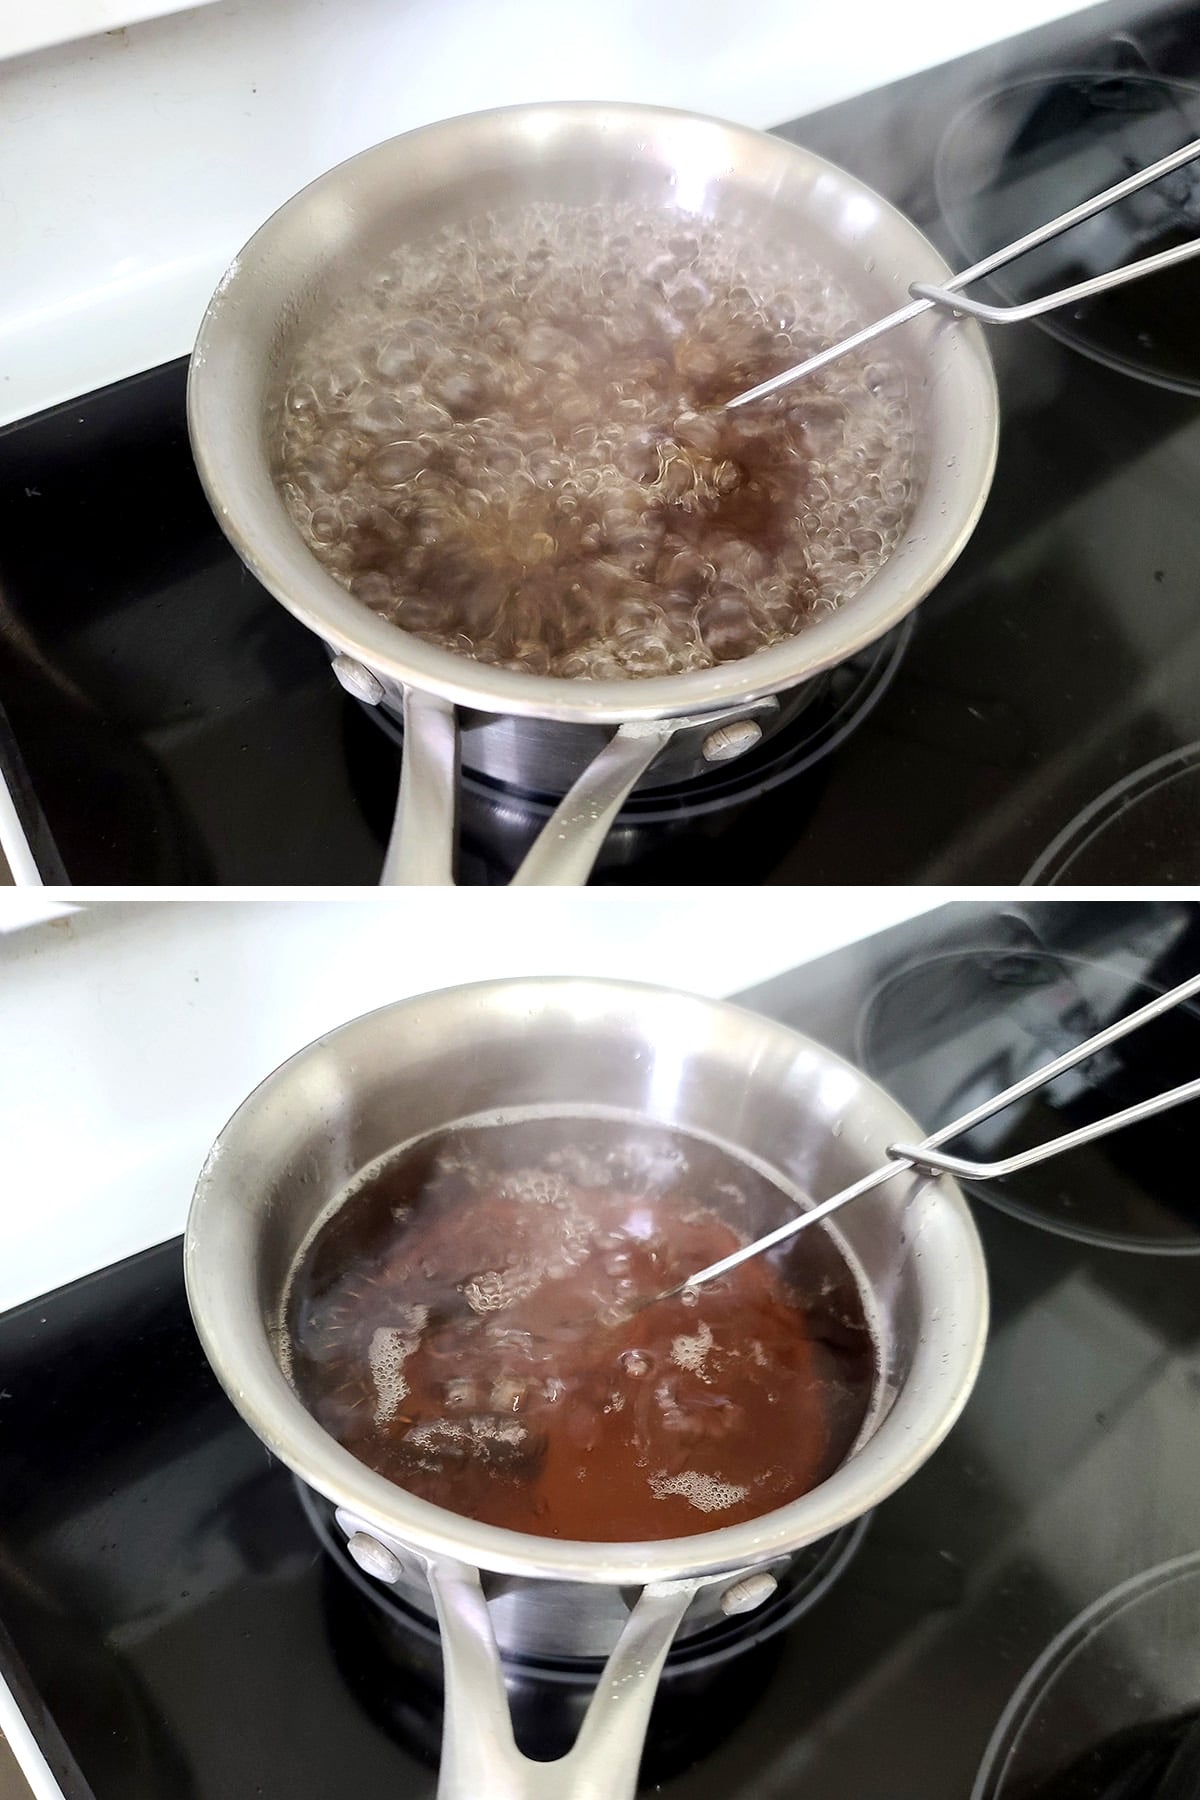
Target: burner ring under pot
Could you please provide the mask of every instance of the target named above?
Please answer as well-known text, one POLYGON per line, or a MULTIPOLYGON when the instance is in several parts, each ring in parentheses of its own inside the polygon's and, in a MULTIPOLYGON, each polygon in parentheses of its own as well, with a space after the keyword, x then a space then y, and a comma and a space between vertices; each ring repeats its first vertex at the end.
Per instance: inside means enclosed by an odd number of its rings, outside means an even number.
MULTIPOLYGON (((685 1617, 667 1655, 667 1666, 714 1666, 791 1626, 829 1592, 856 1556, 874 1513, 868 1513, 822 1540, 770 1565, 773 1586, 765 1587, 762 1603, 727 1612, 720 1605, 723 1590, 714 1588, 711 1606, 685 1617)), ((542 1678, 567 1680, 593 1686, 604 1660, 620 1634, 635 1596, 612 1591, 610 1616, 602 1617, 595 1608, 595 1595, 585 1615, 577 1608, 550 1613, 541 1635, 542 1651, 532 1650, 529 1609, 517 1603, 529 1590, 498 1576, 483 1580, 499 1650, 506 1665, 536 1671, 542 1678)), ((433 1611, 416 1587, 386 1586, 359 1567, 347 1547, 347 1537, 331 1504, 295 1476, 300 1505, 322 1548, 361 1595, 391 1618, 437 1643, 439 1636, 433 1611)))
MULTIPOLYGON (((671 745, 651 766, 622 807, 621 818, 656 824, 684 812, 693 818, 753 798, 802 773, 833 752, 863 723, 887 692, 913 637, 916 621, 910 616, 891 632, 852 657, 779 698, 779 712, 765 721, 761 738, 747 747, 745 754, 711 761, 671 745), (683 774, 672 772, 680 762, 687 765, 683 774)), ((516 798, 541 823, 557 803, 557 797, 521 780, 471 772, 463 781, 465 791, 516 798)), ((400 711, 386 703, 359 708, 402 752, 405 739, 400 711)))
MULTIPOLYGON (((612 739, 612 726, 579 724, 567 733, 557 721, 462 709, 458 715, 461 765, 472 775, 531 793, 560 797, 583 775, 612 739)), ((669 739, 634 786, 634 792, 685 783, 713 774, 726 761, 733 761, 743 752, 769 740, 806 712, 823 691, 826 677, 819 675, 785 692, 746 703, 736 709, 736 720, 720 715, 683 724, 669 739), (740 738, 732 737, 731 726, 747 728, 740 738)), ((376 712, 403 726, 403 706, 386 692, 376 712)))

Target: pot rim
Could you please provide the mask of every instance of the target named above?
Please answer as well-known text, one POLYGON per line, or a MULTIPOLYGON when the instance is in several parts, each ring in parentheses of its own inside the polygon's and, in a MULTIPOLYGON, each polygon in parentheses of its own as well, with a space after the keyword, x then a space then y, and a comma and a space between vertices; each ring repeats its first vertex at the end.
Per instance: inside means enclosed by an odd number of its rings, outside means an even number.
POLYGON ((922 1224, 935 1213, 954 1232, 957 1308, 942 1305, 924 1322, 908 1379, 873 1435, 823 1483, 792 1503, 744 1523, 686 1537, 640 1542, 597 1542, 542 1538, 477 1522, 413 1496, 358 1460, 318 1424, 287 1381, 271 1348, 269 1328, 260 1317, 252 1356, 230 1357, 225 1342, 239 1328, 237 1275, 216 1250, 222 1213, 249 1211, 254 1201, 237 1184, 238 1154, 259 1110, 272 1102, 329 1043, 363 1028, 367 1021, 436 999, 438 992, 485 994, 502 990, 511 1004, 525 992, 543 1002, 557 989, 584 987, 642 1003, 657 999, 751 1022, 768 1039, 809 1049, 887 1103, 896 1142, 921 1135, 917 1124, 860 1070, 797 1031, 750 1009, 652 984, 598 978, 550 976, 480 981, 397 1001, 344 1023, 296 1052, 256 1086, 220 1132, 200 1172, 187 1221, 184 1254, 187 1295, 197 1333, 222 1386, 251 1430, 306 1484, 388 1536, 431 1558, 447 1557, 501 1573, 622 1586, 709 1576, 786 1555, 824 1537, 873 1508, 910 1478, 945 1437, 968 1400, 981 1364, 988 1324, 988 1286, 983 1251, 967 1204, 957 1185, 945 1179, 925 1184, 913 1206, 924 1208, 912 1234, 917 1257, 922 1224), (930 1416, 918 1431, 909 1415, 920 1406, 930 1416), (922 1384, 932 1386, 940 1397, 934 1407, 922 1384))
MULTIPOLYGON (((251 237, 222 277, 202 319, 189 367, 186 408, 193 456, 208 500, 240 557, 269 592, 329 645, 401 687, 415 686, 475 710, 577 723, 620 723, 696 714, 770 696, 835 665, 896 626, 946 574, 972 534, 990 491, 998 450, 999 416, 996 378, 977 322, 942 320, 939 351, 960 390, 954 461, 962 465, 935 520, 937 551, 914 572, 897 550, 857 595, 789 640, 732 663, 671 677, 589 680, 530 675, 489 665, 425 642, 372 612, 336 582, 307 548, 278 495, 254 497, 265 469, 259 433, 235 418, 242 381, 234 379, 241 315, 252 308, 263 265, 282 255, 302 218, 337 201, 375 164, 429 150, 438 137, 472 131, 483 136, 500 122, 523 123, 542 138, 585 123, 722 134, 728 144, 749 154, 767 144, 778 161, 799 161, 877 211, 889 235, 903 246, 905 276, 943 286, 953 272, 918 228, 870 186, 792 141, 708 115, 638 103, 598 101, 546 101, 483 110, 429 123, 361 151, 320 176, 277 209, 251 237)), ((902 549, 923 541, 912 533, 913 519, 902 549)))

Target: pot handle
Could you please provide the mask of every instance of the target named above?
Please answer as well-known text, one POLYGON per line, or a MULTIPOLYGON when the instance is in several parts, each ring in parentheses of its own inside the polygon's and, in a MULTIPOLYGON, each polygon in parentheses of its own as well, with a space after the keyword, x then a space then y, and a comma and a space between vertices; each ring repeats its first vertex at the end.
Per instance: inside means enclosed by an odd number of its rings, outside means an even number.
POLYGON ((404 742, 399 791, 394 822, 380 878, 380 885, 454 885, 455 836, 459 755, 457 719, 453 704, 434 694, 410 687, 404 690, 404 742))
POLYGON ((695 722, 682 718, 623 724, 575 782, 542 829, 511 881, 511 885, 585 885, 615 818, 635 785, 680 726, 695 722))
POLYGON ((580 1800, 633 1800, 648 1720, 662 1666, 679 1625, 700 1583, 686 1580, 653 1584, 643 1590, 602 1672, 572 1750, 552 1763, 530 1760, 516 1747, 493 1627, 476 1567, 440 1558, 427 1564, 442 1640, 445 1704, 438 1800, 580 1800))

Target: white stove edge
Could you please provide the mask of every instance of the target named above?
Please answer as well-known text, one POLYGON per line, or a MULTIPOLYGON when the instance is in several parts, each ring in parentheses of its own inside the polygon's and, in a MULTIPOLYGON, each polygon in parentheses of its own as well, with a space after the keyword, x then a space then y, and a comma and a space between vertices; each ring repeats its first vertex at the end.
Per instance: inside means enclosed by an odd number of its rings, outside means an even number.
MULTIPOLYGON (((32 1794, 33 1800, 65 1800, 63 1791, 45 1758, 35 1737, 6 1681, 0 1675, 0 1736, 4 1737, 32 1794)), ((22 1800, 18 1795, 13 1800, 22 1800)))
POLYGON ((500 977, 572 973, 640 980, 717 997, 745 989, 796 965, 931 909, 942 897, 935 889, 796 889, 716 890, 702 901, 626 890, 528 890, 509 899, 497 889, 459 889, 451 906, 441 889, 354 892, 332 899, 113 900, 81 906, 23 901, 24 928, 0 932, 0 1064, 6 1071, 0 1087, 0 1312, 182 1232, 195 1176, 216 1135, 247 1093, 281 1061, 322 1032, 384 1003, 441 987, 500 977))
POLYGON ((36 888, 42 886, 42 878, 4 774, 0 770, 0 885, 7 879, 17 888, 36 888))

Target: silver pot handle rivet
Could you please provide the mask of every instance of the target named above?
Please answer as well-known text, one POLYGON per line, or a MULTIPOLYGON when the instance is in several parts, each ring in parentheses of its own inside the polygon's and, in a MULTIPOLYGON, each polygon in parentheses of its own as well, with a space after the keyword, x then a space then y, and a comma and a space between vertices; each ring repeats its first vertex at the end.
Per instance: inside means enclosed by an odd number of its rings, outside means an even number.
POLYGON ((762 739, 762 726, 753 720, 740 720, 718 727, 702 742, 701 753, 706 762, 720 762, 736 758, 755 746, 762 739))
POLYGON ((347 1547, 356 1564, 367 1574, 386 1583, 395 1584, 405 1572, 399 1558, 383 1544, 365 1532, 357 1531, 349 1538, 347 1547))
POLYGON ((776 1577, 768 1571, 760 1571, 749 1575, 731 1585, 722 1595, 720 1604, 723 1614, 730 1616, 749 1612, 756 1609, 774 1593, 778 1585, 776 1577))
POLYGON ((365 703, 374 706, 379 704, 385 696, 385 689, 374 673, 352 657, 339 654, 333 658, 331 666, 336 679, 347 693, 365 703))

